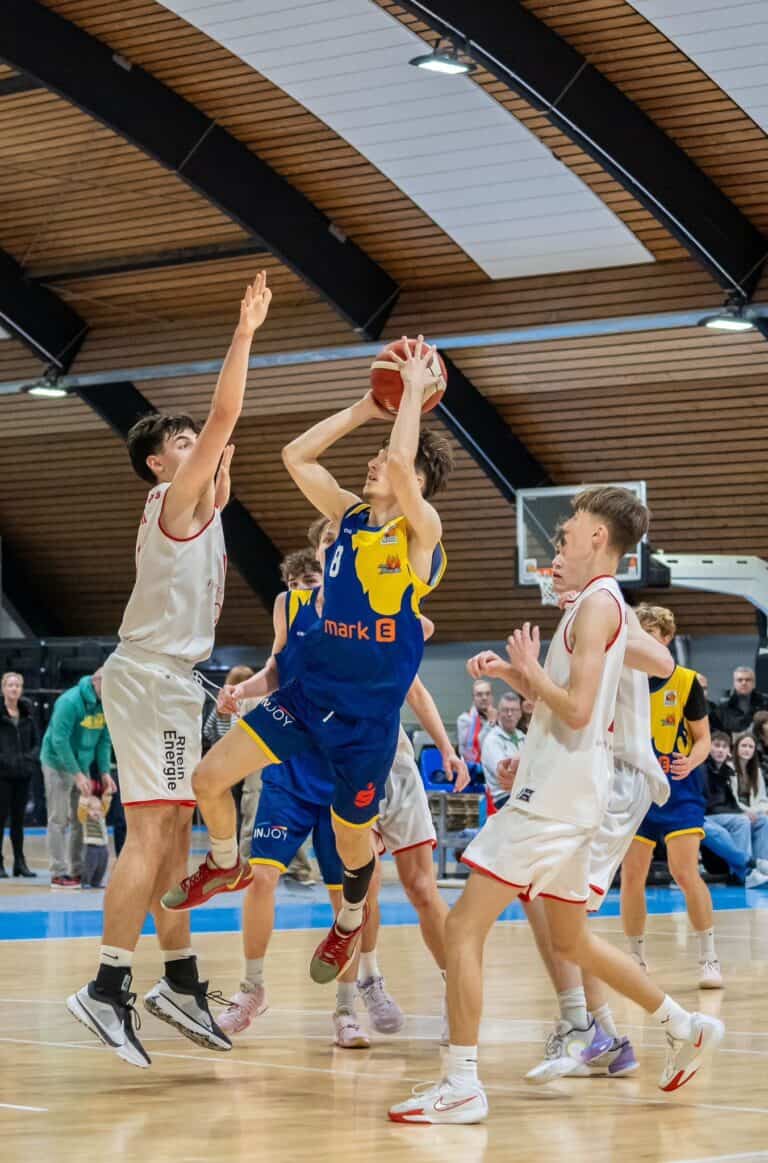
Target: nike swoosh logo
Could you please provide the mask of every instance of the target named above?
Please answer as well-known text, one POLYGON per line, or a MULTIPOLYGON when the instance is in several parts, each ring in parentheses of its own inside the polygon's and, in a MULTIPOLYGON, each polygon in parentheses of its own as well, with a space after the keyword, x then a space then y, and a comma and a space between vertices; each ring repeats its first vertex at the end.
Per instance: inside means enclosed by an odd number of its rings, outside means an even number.
POLYGON ((433 1110, 437 1111, 446 1112, 460 1107, 475 1100, 474 1099, 478 1096, 473 1094, 467 1098, 448 1104, 444 1104, 440 1098, 435 1102, 433 1110))
POLYGON ((698 1039, 694 1044, 694 1048, 697 1049, 701 1048, 703 1041, 703 1035, 704 1031, 702 1030, 699 1035, 698 1039))
POLYGON ((119 959, 118 955, 108 954, 110 953, 105 953, 101 956, 117 961, 119 959))
POLYGON ((222 884, 227 888, 234 889, 239 883, 243 876, 242 866, 238 871, 238 873, 234 880, 230 881, 224 877, 220 877, 208 882, 203 888, 203 894, 207 895, 217 889, 221 888, 222 884))

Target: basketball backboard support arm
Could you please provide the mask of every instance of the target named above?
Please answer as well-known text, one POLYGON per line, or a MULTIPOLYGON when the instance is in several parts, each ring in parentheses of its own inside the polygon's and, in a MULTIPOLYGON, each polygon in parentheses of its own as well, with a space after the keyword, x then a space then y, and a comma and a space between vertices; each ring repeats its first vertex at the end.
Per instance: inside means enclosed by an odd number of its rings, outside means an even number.
POLYGON ((669 568, 671 585, 698 590, 732 595, 746 599, 762 613, 768 616, 768 563, 757 556, 677 554, 670 554, 655 549, 651 557, 669 568))

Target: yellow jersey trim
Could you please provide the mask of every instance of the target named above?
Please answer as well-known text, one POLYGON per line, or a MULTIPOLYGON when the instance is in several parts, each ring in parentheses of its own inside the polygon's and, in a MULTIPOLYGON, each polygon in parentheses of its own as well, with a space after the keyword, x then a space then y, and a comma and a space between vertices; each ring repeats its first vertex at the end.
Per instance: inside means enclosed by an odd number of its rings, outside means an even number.
POLYGON ((246 731, 254 740, 267 758, 271 764, 282 764, 280 758, 271 750, 267 744, 249 724, 243 719, 239 719, 237 725, 246 731))
POLYGON ((260 858, 250 857, 248 861, 250 865, 257 865, 275 867, 284 874, 287 870, 287 866, 283 863, 279 861, 266 858, 260 858))
POLYGON ((331 817, 343 825, 350 828, 358 830, 364 830, 370 828, 376 821, 379 817, 379 813, 377 813, 368 821, 364 823, 354 823, 346 820, 335 812, 333 808, 331 808, 331 817))
POLYGON ((701 837, 705 837, 705 832, 703 828, 699 827, 692 827, 690 828, 677 830, 666 833, 664 837, 665 842, 675 837, 687 835, 697 835, 701 837))
POLYGON ((638 835, 633 836, 633 840, 649 846, 655 848, 656 844, 656 840, 651 840, 645 837, 638 835))

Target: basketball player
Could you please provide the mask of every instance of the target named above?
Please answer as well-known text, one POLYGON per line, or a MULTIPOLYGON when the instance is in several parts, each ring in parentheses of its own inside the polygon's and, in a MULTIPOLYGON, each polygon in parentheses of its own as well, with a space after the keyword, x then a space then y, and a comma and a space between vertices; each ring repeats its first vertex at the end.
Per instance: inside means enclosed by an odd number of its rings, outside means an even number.
POLYGON ((197 872, 163 897, 168 909, 194 908, 227 884, 236 865, 235 813, 229 788, 255 766, 278 762, 315 746, 330 759, 336 778, 332 815, 337 847, 344 867, 342 907, 333 927, 317 948, 311 962, 310 975, 319 983, 334 981, 354 957, 365 920, 365 901, 375 865, 370 836, 396 749, 400 709, 418 669, 424 648, 418 603, 438 585, 444 569, 440 518, 429 500, 444 482, 451 463, 446 443, 430 431, 420 432, 422 404, 433 389, 435 352, 419 337, 407 360, 395 355, 403 381, 403 395, 388 444, 370 461, 364 492, 367 503, 342 488, 318 460, 332 445, 371 419, 392 419, 368 392, 359 402, 318 423, 282 451, 287 469, 308 500, 341 529, 326 563, 323 619, 304 638, 301 674, 239 721, 243 730, 231 732, 207 753, 193 781, 210 836, 211 851, 197 872))
MULTIPOLYGON (((224 591, 226 559, 220 512, 229 499, 229 466, 234 448, 228 444, 242 408, 252 338, 267 316, 271 295, 262 271, 241 301, 239 322, 220 374, 208 417, 201 431, 188 416, 149 415, 138 421, 128 434, 128 450, 135 471, 151 486, 139 529, 136 550, 136 579, 119 632, 120 643, 104 667, 103 702, 120 772, 121 793, 126 811, 127 838, 105 894, 103 942, 96 977, 67 1000, 68 1010, 127 1062, 143 1068, 151 1062, 134 1029, 134 994, 130 992, 134 951, 148 911, 154 916, 164 961, 164 976, 145 997, 145 1008, 196 1042, 215 1050, 230 1050, 231 1044, 212 1019, 207 1002, 207 982, 200 982, 187 917, 165 914, 158 905, 161 892, 187 868, 195 797, 189 778, 200 755, 203 694, 193 675, 194 664, 210 656, 224 591)), ((233 889, 244 875, 238 867, 227 884, 233 889)))
MULTIPOLYGON (((628 644, 617 692, 614 740, 614 771, 609 802, 590 850, 588 913, 597 913, 638 827, 652 802, 664 804, 670 790, 650 742, 650 705, 647 674, 668 678, 676 666, 669 650, 642 630, 634 610, 627 608, 628 644), (634 669, 625 664, 631 659, 634 669)), ((601 1072, 611 1077, 623 1077, 637 1069, 638 1064, 628 1038, 618 1036, 605 987, 596 978, 559 957, 553 951, 544 901, 539 898, 523 904, 540 952, 558 996, 560 1017, 547 1041, 544 1060, 526 1074, 526 1080, 537 1085, 567 1076, 588 1076, 601 1072)), ((560 607, 564 610, 577 595, 561 595, 560 607)))
MULTIPOLYGON (((712 894, 698 871, 700 843, 703 837, 706 797, 702 764, 706 763, 711 748, 707 701, 694 671, 677 665, 670 678, 651 680, 650 704, 653 746, 669 779, 670 797, 663 807, 652 805, 626 855, 622 868, 621 904, 623 925, 632 955, 645 970, 644 934, 646 919, 645 886, 656 842, 661 839, 665 840, 670 873, 685 896, 687 910, 699 947, 699 989, 721 989, 723 981, 714 941, 712 894)), ((645 629, 666 646, 677 632, 673 614, 665 608, 643 604, 637 609, 638 618, 645 629)))
POLYGON ((469 667, 472 676, 499 677, 538 700, 508 805, 490 818, 463 856, 473 870, 463 894, 450 913, 446 924, 450 1042, 446 1074, 440 1083, 389 1110, 391 1120, 401 1122, 475 1123, 488 1116, 487 1097, 477 1077, 477 1039, 482 1003, 482 953, 487 934, 499 914, 518 896, 544 897, 554 950, 640 1005, 667 1034, 668 1055, 659 1086, 674 1091, 690 1079, 722 1038, 723 1026, 717 1019, 687 1012, 655 986, 632 959, 593 934, 586 921, 591 843, 608 801, 613 771, 611 741, 617 689, 627 643, 625 608, 615 576, 620 558, 647 530, 648 512, 631 491, 610 485, 585 489, 572 499, 573 515, 565 524, 553 571, 564 589, 579 593, 563 615, 548 650, 545 668, 538 664, 539 634, 527 624, 509 639, 509 664, 487 651, 473 658, 469 667))

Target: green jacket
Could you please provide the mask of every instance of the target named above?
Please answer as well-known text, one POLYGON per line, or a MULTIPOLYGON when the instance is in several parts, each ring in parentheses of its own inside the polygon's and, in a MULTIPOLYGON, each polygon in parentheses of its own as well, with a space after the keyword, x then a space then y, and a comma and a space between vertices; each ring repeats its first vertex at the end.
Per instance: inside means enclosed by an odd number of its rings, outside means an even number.
POLYGON ((97 696, 90 676, 84 676, 75 687, 61 694, 56 702, 41 745, 40 759, 41 765, 72 774, 82 773, 89 774, 91 765, 95 758, 99 774, 110 772, 111 742, 101 702, 97 696))

